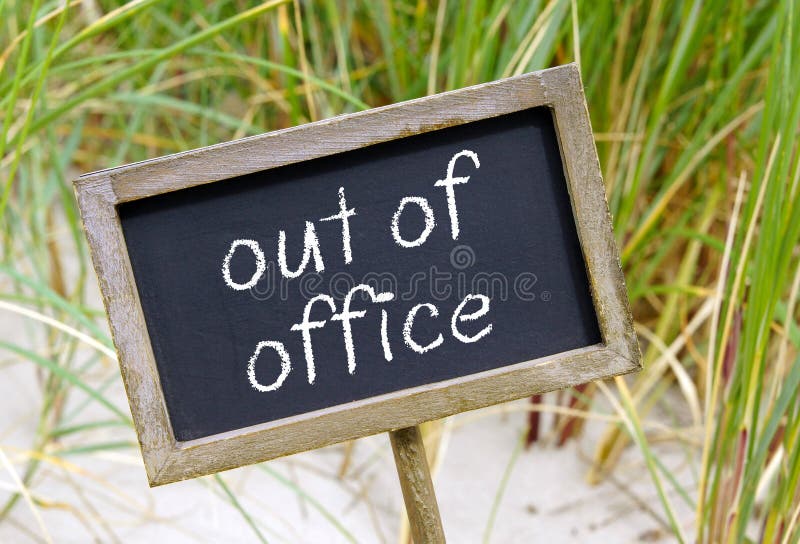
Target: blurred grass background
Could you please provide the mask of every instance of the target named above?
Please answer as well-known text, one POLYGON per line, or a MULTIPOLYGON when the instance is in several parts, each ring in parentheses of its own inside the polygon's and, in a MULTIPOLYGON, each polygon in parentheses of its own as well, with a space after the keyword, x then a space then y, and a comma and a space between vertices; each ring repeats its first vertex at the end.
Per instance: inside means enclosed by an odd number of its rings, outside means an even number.
MULTIPOLYGON (((102 310, 88 294, 94 281, 69 180, 77 174, 575 61, 580 64, 646 369, 635 377, 594 384, 530 407, 534 411, 555 411, 563 440, 580 432, 580 421, 597 413, 614 416, 596 446, 588 480, 597 483, 612 473, 623 450, 633 447, 643 457, 674 538, 682 542, 800 543, 800 330, 798 323, 800 207, 800 25, 797 1, 715 0, 700 1, 472 0, 274 0, 262 3, 233 0, 206 1, 0 0, 0 220, 3 224, 0 272, 0 311, 13 314, 26 334, 0 334, 0 375, 19 363, 38 366, 42 396, 34 442, 26 452, 0 452, 5 471, 22 465, 19 487, 0 508, 0 523, 24 506, 47 507, 29 486, 43 463, 102 450, 137 447, 131 429, 120 430, 121 442, 93 443, 84 437, 95 428, 131 425, 125 404, 107 394, 108 385, 119 380, 102 310), (651 448, 655 440, 680 443, 695 476, 690 486, 680 483, 651 448), (103 407, 106 416, 88 421, 80 415, 90 403, 103 407), (696 515, 679 517, 673 500, 685 501, 696 515), (669 432, 650 430, 656 413, 669 432)), ((235 506, 263 541, 262 531, 219 476, 220 496, 235 506)), ((347 530, 331 514, 333 528, 349 539, 347 530)))

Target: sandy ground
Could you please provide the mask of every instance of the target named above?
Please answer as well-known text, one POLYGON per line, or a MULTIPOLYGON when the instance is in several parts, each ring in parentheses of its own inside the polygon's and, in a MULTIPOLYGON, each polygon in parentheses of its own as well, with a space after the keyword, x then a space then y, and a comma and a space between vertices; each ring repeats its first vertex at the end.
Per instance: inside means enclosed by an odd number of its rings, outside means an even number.
MULTIPOLYGON (((54 542, 256 542, 254 535, 238 511, 220 497, 219 487, 209 478, 148 489, 138 451, 131 449, 64 456, 62 465, 45 461, 31 488, 40 504, 36 509, 54 542)), ((338 478, 346 450, 343 444, 274 461, 265 468, 248 467, 223 474, 244 507, 259 521, 269 542, 314 543, 349 541, 325 515, 333 516, 358 542, 398 542, 402 500, 386 435, 356 441, 346 477, 338 478)), ((630 450, 613 479, 593 488, 584 482, 591 439, 602 427, 591 424, 588 436, 561 449, 539 443, 521 454, 513 465, 500 501, 490 541, 498 543, 559 542, 670 542, 660 522, 649 510, 661 512, 657 497, 637 452, 630 450)), ((451 543, 483 542, 493 503, 525 424, 522 402, 453 417, 445 426, 444 456, 434 478, 446 533, 451 543)), ((22 472, 21 458, 34 439, 38 390, 29 364, 3 368, 0 395, 3 425, 0 443, 18 472, 22 472)), ((20 502, 10 519, 0 524, 0 542, 36 542, 43 533, 29 505, 20 502)), ((123 428, 82 435, 80 442, 66 442, 65 447, 134 439, 132 430, 123 428)), ((4 500, 15 485, 7 468, 0 477, 0 500, 4 500)), ((681 452, 665 452, 666 463, 677 468, 682 464, 681 452)), ((124 401, 120 384, 114 382, 112 395, 124 401)), ((673 496, 676 505, 686 511, 685 505, 673 496)))

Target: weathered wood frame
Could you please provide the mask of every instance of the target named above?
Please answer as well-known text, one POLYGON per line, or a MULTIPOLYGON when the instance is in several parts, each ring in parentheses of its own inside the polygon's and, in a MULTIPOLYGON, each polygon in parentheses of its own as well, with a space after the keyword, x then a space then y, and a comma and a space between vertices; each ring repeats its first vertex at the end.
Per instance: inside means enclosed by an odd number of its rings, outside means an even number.
POLYGON ((150 485, 155 486, 238 467, 373 434, 411 426, 461 412, 640 369, 640 353, 633 326, 578 67, 572 64, 383 107, 85 175, 75 180, 75 190, 107 313, 150 485), (174 438, 116 206, 121 203, 230 178, 539 106, 552 110, 574 214, 603 343, 484 372, 404 390, 182 443, 174 438))

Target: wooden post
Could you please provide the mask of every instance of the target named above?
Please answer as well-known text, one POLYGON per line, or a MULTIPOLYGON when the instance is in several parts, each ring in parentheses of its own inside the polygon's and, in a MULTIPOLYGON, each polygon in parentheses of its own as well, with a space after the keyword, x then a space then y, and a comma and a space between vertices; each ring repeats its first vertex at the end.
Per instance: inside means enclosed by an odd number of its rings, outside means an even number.
POLYGON ((445 538, 422 438, 419 427, 415 426, 392 431, 389 433, 412 535, 414 544, 445 544, 445 538))

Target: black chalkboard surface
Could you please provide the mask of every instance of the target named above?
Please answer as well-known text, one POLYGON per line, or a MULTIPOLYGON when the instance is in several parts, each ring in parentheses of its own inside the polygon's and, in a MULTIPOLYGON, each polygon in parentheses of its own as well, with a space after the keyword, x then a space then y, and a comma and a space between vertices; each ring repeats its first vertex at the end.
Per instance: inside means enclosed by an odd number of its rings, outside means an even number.
POLYGON ((405 389, 459 377, 601 342, 550 109, 539 107, 378 144, 330 156, 119 204, 117 208, 175 439, 186 441, 405 389), (293 275, 303 260, 310 223, 312 236, 304 271, 286 279, 279 262, 280 231, 284 231, 285 267, 293 275), (350 296, 350 318, 341 316, 349 290, 366 284, 388 301, 374 302, 363 289, 350 296), (305 336, 309 336, 313 366, 308 364, 305 336), (312 304, 302 331, 307 302, 325 294, 312 304))

